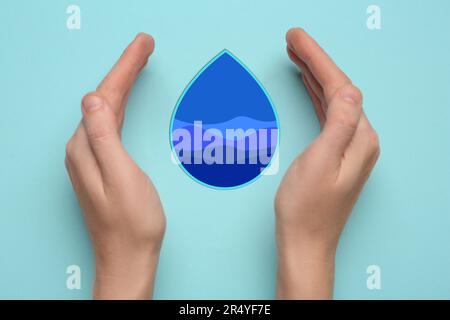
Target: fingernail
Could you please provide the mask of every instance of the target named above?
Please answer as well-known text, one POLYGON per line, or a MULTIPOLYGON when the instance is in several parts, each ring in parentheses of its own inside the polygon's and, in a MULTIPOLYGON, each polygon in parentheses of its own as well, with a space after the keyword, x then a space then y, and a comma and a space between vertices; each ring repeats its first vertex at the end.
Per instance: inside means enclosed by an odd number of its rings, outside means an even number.
POLYGON ((86 112, 91 112, 100 108, 103 104, 103 99, 97 96, 93 95, 88 97, 84 100, 84 102, 83 106, 86 112))

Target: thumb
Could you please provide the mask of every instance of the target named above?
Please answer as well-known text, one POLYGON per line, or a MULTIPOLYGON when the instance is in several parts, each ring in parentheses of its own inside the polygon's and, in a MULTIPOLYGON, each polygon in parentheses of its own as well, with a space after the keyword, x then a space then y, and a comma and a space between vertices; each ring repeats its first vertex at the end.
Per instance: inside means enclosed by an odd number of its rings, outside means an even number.
POLYGON ((353 138, 359 123, 362 113, 362 96, 360 92, 355 86, 348 84, 337 90, 333 97, 332 97, 328 106, 324 128, 319 138, 320 144, 324 147, 324 152, 329 158, 333 158, 337 161, 341 161, 342 157, 353 138))
POLYGON ((115 114, 112 109, 108 104, 106 100, 97 93, 89 93, 83 98, 82 103, 83 122, 91 148, 98 162, 101 171, 113 172, 120 167, 120 161, 127 155, 120 140, 119 131, 119 125, 115 114))

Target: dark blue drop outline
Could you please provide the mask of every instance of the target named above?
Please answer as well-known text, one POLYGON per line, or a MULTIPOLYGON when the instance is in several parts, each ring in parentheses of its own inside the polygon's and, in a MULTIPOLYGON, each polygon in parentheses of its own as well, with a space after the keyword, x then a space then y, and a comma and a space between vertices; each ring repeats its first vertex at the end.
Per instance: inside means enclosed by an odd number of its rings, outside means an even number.
POLYGON ((208 62, 195 76, 184 89, 176 104, 171 117, 169 129, 169 141, 171 149, 171 155, 179 162, 178 165, 190 178, 202 185, 217 190, 232 190, 246 186, 258 180, 271 165, 273 160, 277 155, 279 149, 280 139, 280 125, 277 112, 270 96, 262 84, 248 68, 233 54, 228 49, 224 49, 208 62), (274 113, 278 131, 277 138, 277 143, 275 151, 266 167, 254 178, 242 184, 230 187, 220 187, 208 184, 198 179, 188 172, 178 158, 178 155, 175 153, 172 138, 173 124, 180 104, 184 97, 185 93, 189 90, 191 86, 203 72, 207 68, 225 53, 229 54, 232 58, 242 66, 253 78, 264 93, 267 98, 274 113))

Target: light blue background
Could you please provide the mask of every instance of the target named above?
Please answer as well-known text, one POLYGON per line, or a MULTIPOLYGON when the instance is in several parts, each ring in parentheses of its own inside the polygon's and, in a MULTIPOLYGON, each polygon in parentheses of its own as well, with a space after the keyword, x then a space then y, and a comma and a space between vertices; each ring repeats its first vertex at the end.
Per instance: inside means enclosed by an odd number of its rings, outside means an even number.
POLYGON ((356 207, 341 239, 337 257, 335 298, 450 298, 450 239, 449 126, 450 86, 449 1, 375 0, 382 10, 382 30, 372 32, 366 28, 366 8, 372 1, 126 1, 10 1, 0 3, 0 298, 90 298, 93 275, 92 251, 83 220, 63 164, 65 146, 80 118, 80 98, 100 81, 128 43, 140 30, 150 33, 156 38, 156 50, 131 96, 124 132, 124 141, 130 153, 155 182, 165 207, 168 223, 158 271, 155 298, 273 298, 275 294, 276 255, 274 233, 273 196, 287 166, 318 134, 319 128, 309 99, 294 68, 286 56, 284 34, 290 26, 303 26, 315 37, 364 92, 366 112, 381 137, 382 156, 356 207), (196 73, 223 48, 229 49, 250 68, 269 92, 277 109, 281 126, 280 171, 278 175, 263 178, 244 188, 228 191, 213 190, 196 183, 171 162, 168 132, 171 113, 181 92, 196 73), (66 290, 66 266, 77 263, 82 269, 82 290, 66 290), (378 264, 382 270, 382 290, 369 291, 366 287, 366 266, 378 264), (66 9, 69 4, 79 4, 82 15, 82 30, 68 30, 66 9))

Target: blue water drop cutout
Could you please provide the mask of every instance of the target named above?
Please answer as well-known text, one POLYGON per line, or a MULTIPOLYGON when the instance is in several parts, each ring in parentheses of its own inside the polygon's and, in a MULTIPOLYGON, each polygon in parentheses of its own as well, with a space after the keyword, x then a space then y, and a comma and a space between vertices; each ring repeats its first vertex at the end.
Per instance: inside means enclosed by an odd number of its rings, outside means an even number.
POLYGON ((170 140, 172 149, 180 165, 188 175, 198 182, 214 188, 225 189, 240 187, 256 180, 269 165, 274 155, 279 142, 278 121, 275 109, 266 91, 252 73, 232 54, 225 49, 209 62, 195 77, 186 88, 178 101, 172 116, 170 128, 170 140))

